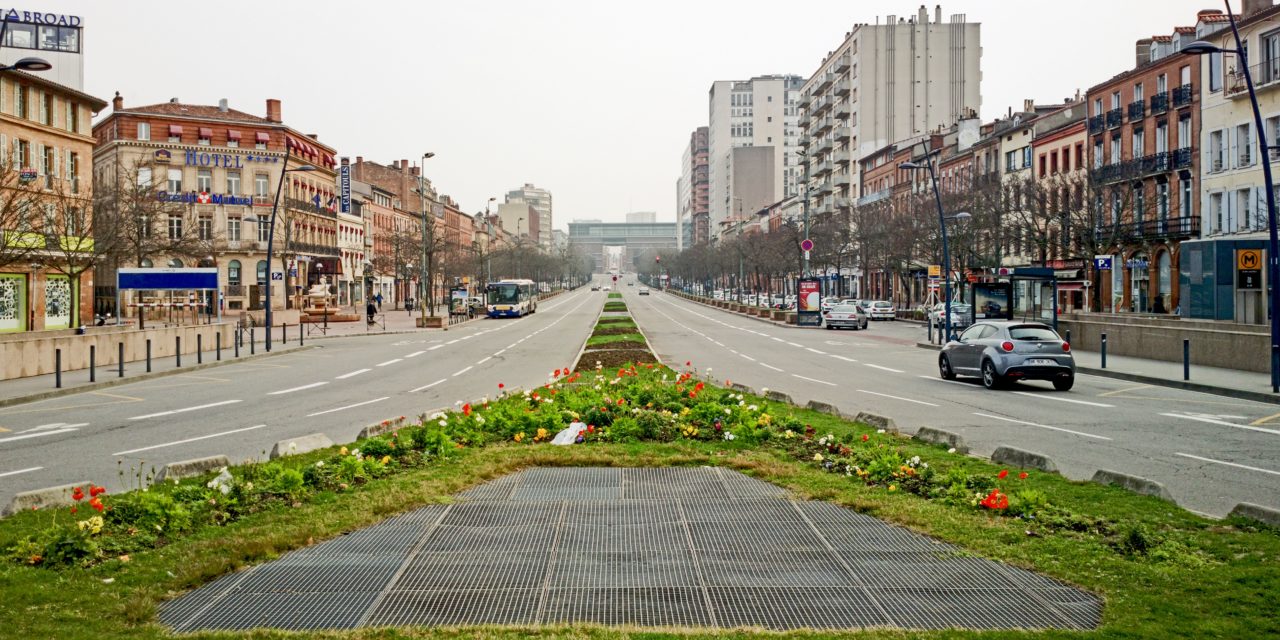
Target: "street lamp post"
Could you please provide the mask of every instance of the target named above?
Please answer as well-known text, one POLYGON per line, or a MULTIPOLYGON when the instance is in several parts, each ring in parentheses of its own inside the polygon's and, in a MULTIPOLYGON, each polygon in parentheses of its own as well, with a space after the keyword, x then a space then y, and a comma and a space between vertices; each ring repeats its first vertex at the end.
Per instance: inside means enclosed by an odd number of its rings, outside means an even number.
POLYGON ((419 174, 419 186, 418 191, 422 208, 421 230, 423 245, 422 261, 420 267, 419 302, 420 317, 424 319, 421 326, 425 326, 426 304, 431 304, 431 314, 434 318, 434 301, 432 294, 433 282, 427 282, 434 237, 429 238, 429 232, 427 202, 427 195, 425 191, 425 160, 435 157, 433 152, 427 152, 422 155, 423 164, 419 174))
POLYGON ((1234 40, 1236 45, 1234 49, 1225 49, 1206 41, 1196 41, 1182 48, 1182 54, 1193 55, 1219 54, 1226 50, 1238 56, 1240 69, 1244 78, 1254 118, 1266 193, 1268 220, 1268 253, 1267 260, 1271 350, 1270 373, 1273 394, 1280 392, 1280 298, 1277 294, 1277 285, 1280 281, 1280 239, 1278 239, 1275 194, 1266 130, 1249 67, 1246 48, 1241 38, 1229 0, 1224 0, 1234 40))
POLYGON ((935 152, 928 152, 922 162, 907 161, 898 165, 901 169, 915 170, 926 168, 929 174, 938 214, 940 227, 943 258, 944 316, 944 337, 947 342, 954 338, 951 328, 951 293, 950 280, 951 272, 946 223, 947 219, 962 220, 970 218, 970 214, 966 212, 960 212, 950 216, 946 216, 941 202, 940 193, 932 158, 935 152))
MULTIPOLYGON (((271 296, 273 286, 271 278, 274 243, 274 235, 279 203, 286 174, 292 172, 303 172, 316 171, 316 166, 305 164, 297 167, 282 169, 278 183, 270 217, 268 235, 267 258, 267 277, 265 303, 266 307, 265 318, 266 329, 265 346, 266 351, 270 352, 272 348, 272 342, 273 314, 271 296)), ((255 215, 251 214, 244 217, 246 222, 255 222, 259 219, 255 215)), ((287 145, 284 161, 286 167, 290 156, 287 145)))

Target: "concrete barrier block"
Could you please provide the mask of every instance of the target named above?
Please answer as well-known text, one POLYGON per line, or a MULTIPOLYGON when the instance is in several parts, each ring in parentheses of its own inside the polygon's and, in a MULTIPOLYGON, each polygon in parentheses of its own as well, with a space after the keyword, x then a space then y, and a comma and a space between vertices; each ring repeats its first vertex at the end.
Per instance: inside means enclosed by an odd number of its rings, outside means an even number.
POLYGON ((310 434, 277 442, 273 447, 270 453, 270 459, 275 459, 279 457, 304 453, 333 446, 332 440, 323 433, 310 434))
POLYGON ((766 398, 773 401, 786 403, 789 404, 795 404, 789 394, 784 393, 774 390, 770 390, 765 395, 766 398))
POLYGON ((752 387, 738 383, 732 383, 730 386, 731 389, 741 393, 755 395, 756 393, 752 387))
POLYGON ((1258 521, 1273 526, 1280 526, 1280 510, 1250 503, 1240 503, 1228 514, 1233 517, 1239 517, 1258 521))
POLYGON ((891 432, 899 432, 895 422, 891 418, 877 414, 865 412, 859 412, 854 418, 855 421, 864 423, 870 426, 885 430, 891 432))
POLYGON ((921 427, 914 436, 916 440, 954 448, 957 453, 966 454, 970 451, 963 437, 953 432, 929 427, 921 427))
POLYGON ((829 415, 837 416, 841 415, 838 409, 833 405, 828 403, 812 400, 807 403, 808 409, 829 415))
POLYGON ((357 436, 357 440, 361 440, 394 432, 404 426, 406 422, 406 416, 401 416, 396 418, 386 420, 366 426, 361 430, 357 436))
POLYGON ((158 484, 168 480, 176 482, 181 479, 196 476, 231 465, 226 455, 217 455, 208 457, 168 463, 158 472, 154 479, 154 483, 158 484))
POLYGON ((1175 502, 1171 494, 1162 483, 1144 478, 1110 470, 1100 469, 1094 475, 1090 481, 1105 485, 1115 485, 1135 493, 1152 496, 1171 502, 1175 502))
POLYGON ((91 483, 87 481, 22 492, 15 494, 8 505, 4 510, 2 515, 11 515, 23 511, 36 510, 49 507, 66 506, 76 502, 72 497, 74 490, 78 487, 87 494, 91 483))
POLYGON ((991 458, 993 462, 1024 468, 1030 468, 1052 473, 1058 473, 1058 469, 1053 461, 1045 455, 1002 445, 993 452, 991 458))

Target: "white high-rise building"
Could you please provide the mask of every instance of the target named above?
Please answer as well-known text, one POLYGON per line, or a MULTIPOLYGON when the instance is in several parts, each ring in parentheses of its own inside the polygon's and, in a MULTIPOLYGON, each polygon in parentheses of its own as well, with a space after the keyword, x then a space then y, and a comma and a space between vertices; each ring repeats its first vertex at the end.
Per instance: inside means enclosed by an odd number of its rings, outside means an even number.
POLYGON ((711 88, 709 98, 708 159, 709 188, 708 205, 710 217, 709 231, 712 238, 718 237, 724 224, 751 213, 798 192, 801 174, 796 154, 799 132, 797 127, 799 91, 804 83, 803 77, 792 75, 757 76, 747 81, 715 81, 711 88), (742 193, 734 184, 733 149, 742 147, 772 147, 771 184, 754 185, 750 193, 742 193))
POLYGON ((944 24, 940 4, 932 19, 924 6, 912 17, 887 16, 884 24, 857 24, 804 84, 799 100, 801 144, 808 160, 810 214, 828 213, 857 204, 860 182, 859 161, 888 146, 953 124, 981 110, 980 23, 967 22, 963 14, 954 15, 944 24))
POLYGON ((539 224, 539 232, 536 241, 539 246, 545 249, 552 248, 552 226, 553 222, 552 213, 552 195, 550 191, 537 187, 530 183, 526 183, 520 188, 511 190, 506 194, 505 201, 509 203, 522 202, 531 206, 538 212, 539 224))

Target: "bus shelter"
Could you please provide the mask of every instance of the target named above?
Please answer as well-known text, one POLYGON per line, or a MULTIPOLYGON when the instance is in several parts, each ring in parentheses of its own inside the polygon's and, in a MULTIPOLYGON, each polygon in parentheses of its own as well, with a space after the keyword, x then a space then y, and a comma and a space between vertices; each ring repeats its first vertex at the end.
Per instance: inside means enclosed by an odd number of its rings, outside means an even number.
POLYGON ((977 282, 970 285, 968 300, 970 311, 969 323, 981 319, 997 319, 1044 322, 1057 330, 1057 279, 1053 269, 1027 267, 1008 270, 993 282, 977 282))
POLYGON ((128 305, 138 309, 139 327, 145 327, 145 310, 154 308, 169 309, 191 309, 198 322, 198 309, 206 307, 211 318, 216 308, 218 322, 222 320, 221 305, 216 303, 219 288, 218 269, 214 268, 122 268, 117 270, 116 309, 122 309, 122 294, 126 291, 137 292, 136 298, 128 305), (173 292, 186 292, 175 298, 173 292), (166 296, 153 295, 164 291, 166 296), (152 295, 139 295, 153 291, 152 295))

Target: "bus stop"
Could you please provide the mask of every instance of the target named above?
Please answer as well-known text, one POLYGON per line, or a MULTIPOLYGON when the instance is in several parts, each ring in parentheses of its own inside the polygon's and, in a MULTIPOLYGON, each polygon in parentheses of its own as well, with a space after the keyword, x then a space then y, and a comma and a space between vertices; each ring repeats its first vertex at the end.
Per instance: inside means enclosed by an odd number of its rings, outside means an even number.
MULTIPOLYGON (((217 268, 122 268, 117 271, 116 309, 125 309, 122 303, 137 310, 140 328, 145 328, 146 310, 151 309, 167 310, 170 322, 174 319, 174 310, 190 310, 194 324, 199 324, 199 310, 204 307, 211 320, 216 307, 217 321, 221 321, 221 305, 216 302, 219 289, 217 268), (126 291, 132 292, 129 302, 121 299, 126 291)), ((176 317, 181 320, 181 311, 176 317)))
POLYGON ((1043 322, 1057 330, 1057 280, 1053 268, 1021 267, 1005 270, 995 282, 978 282, 971 284, 967 302, 971 305, 969 323, 983 319, 995 319, 1043 322))

